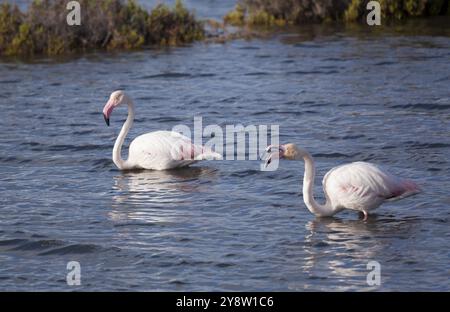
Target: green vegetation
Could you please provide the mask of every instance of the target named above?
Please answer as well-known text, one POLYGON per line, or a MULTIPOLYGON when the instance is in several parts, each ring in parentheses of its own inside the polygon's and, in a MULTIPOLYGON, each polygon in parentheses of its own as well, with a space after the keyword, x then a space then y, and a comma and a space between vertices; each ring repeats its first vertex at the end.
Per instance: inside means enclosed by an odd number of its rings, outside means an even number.
MULTIPOLYGON (((449 4, 449 0, 401 0, 397 1, 385 0, 378 0, 381 7, 382 18, 390 20, 403 20, 410 17, 426 17, 446 14, 449 4)), ((356 21, 364 18, 366 12, 365 8, 369 0, 352 0, 350 5, 346 11, 345 16, 347 21, 356 21)))
POLYGON ((226 14, 223 19, 224 19, 224 23, 236 26, 240 26, 244 25, 245 19, 245 11, 244 7, 240 4, 238 3, 233 10, 226 14))
MULTIPOLYGON (((366 6, 369 0, 238 0, 236 7, 223 18, 223 24, 213 20, 201 22, 177 0, 173 8, 160 3, 150 11, 145 10, 134 0, 78 0, 81 6, 81 26, 68 26, 66 20, 69 11, 65 8, 68 0, 33 0, 26 12, 21 12, 16 6, 0 0, 0 33, 0 56, 61 55, 96 50, 132 50, 151 45, 167 46, 178 45, 204 39, 222 42, 237 38, 249 38, 261 35, 261 27, 265 28, 280 27, 314 22, 363 22, 367 13, 366 6), (240 26, 241 28, 228 32, 226 25, 240 26)), ((412 17, 421 17, 450 14, 450 0, 380 0, 383 23, 390 20, 402 20, 412 17)))
POLYGON ((113 50, 122 49, 127 50, 140 48, 145 45, 177 45, 203 39, 204 35, 204 28, 202 23, 196 20, 195 16, 184 7, 182 3, 178 0, 173 8, 160 4, 148 13, 133 0, 78 0, 81 6, 81 26, 68 26, 66 20, 68 12, 65 0, 34 0, 25 13, 20 11, 17 7, 5 2, 0 5, 0 55, 17 55, 26 56, 42 54, 47 55, 56 55, 80 52, 97 49, 106 50, 113 50))
MULTIPOLYGON (((349 22, 360 21, 364 19, 367 13, 366 6, 369 0, 336 0, 332 1, 326 0, 240 0, 234 10, 228 13, 224 18, 224 23, 236 26, 273 26, 296 25, 312 22, 325 22, 340 21, 349 22)), ((409 17, 422 17, 449 14, 450 9, 449 0, 379 0, 381 7, 382 18, 389 20, 402 20, 409 17)))
POLYGON ((343 14, 351 0, 332 1, 326 0, 240 0, 235 9, 226 16, 224 22, 232 25, 236 25, 259 26, 274 26, 295 25, 307 22, 311 22, 330 21, 339 19, 343 14), (238 24, 234 18, 229 18, 239 16, 238 24))

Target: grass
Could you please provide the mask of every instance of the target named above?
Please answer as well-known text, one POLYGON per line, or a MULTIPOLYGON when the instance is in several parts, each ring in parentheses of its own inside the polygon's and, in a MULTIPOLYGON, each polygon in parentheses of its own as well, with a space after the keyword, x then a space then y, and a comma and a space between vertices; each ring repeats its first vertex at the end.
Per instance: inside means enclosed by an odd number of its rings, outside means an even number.
POLYGON ((187 10, 180 0, 177 0, 174 7, 169 7, 163 4, 158 5, 150 11, 145 10, 133 0, 79 0, 81 8, 81 26, 67 26, 66 17, 68 12, 65 0, 34 0, 26 12, 22 12, 14 5, 4 2, 0 4, 0 55, 12 56, 53 55, 76 53, 92 50, 126 50, 139 49, 146 45, 179 45, 203 39, 205 33, 203 24, 195 18, 194 14, 187 10))

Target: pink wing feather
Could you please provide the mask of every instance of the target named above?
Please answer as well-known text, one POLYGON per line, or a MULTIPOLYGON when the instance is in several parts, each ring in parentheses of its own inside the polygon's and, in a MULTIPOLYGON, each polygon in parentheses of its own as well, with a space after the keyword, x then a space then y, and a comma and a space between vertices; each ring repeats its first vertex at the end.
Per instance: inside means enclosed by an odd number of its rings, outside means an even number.
POLYGON ((324 189, 328 201, 330 201, 333 207, 338 207, 359 210, 369 210, 374 209, 387 200, 399 199, 416 193, 420 191, 419 187, 413 182, 409 180, 404 180, 392 175, 376 165, 364 162, 355 162, 334 168, 326 174, 323 181, 324 189))

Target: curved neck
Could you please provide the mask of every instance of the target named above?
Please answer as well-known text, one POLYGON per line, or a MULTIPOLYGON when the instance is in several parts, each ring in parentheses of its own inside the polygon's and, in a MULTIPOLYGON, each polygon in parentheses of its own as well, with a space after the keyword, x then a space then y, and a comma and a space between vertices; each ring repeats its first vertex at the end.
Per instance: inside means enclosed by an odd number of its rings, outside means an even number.
POLYGON ((311 155, 306 151, 302 150, 302 158, 305 163, 305 169, 303 183, 303 199, 309 211, 317 216, 330 216, 335 213, 332 208, 328 203, 328 202, 324 205, 318 204, 314 198, 313 193, 315 174, 315 168, 314 161, 311 155))
POLYGON ((125 122, 122 127, 120 132, 115 142, 112 155, 113 161, 118 168, 122 170, 127 169, 131 169, 132 167, 128 160, 123 160, 121 156, 121 152, 123 143, 126 136, 127 136, 128 132, 132 125, 134 120, 134 105, 130 99, 128 102, 128 116, 125 122))

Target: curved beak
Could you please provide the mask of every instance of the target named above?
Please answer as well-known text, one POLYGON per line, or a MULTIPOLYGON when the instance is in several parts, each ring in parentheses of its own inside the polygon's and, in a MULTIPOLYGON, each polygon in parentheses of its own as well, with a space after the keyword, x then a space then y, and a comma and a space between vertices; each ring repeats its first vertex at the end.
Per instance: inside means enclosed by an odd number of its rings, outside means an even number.
POLYGON ((108 127, 110 124, 110 120, 104 113, 103 115, 104 119, 108 127))
POLYGON ((113 100, 112 102, 111 98, 105 105, 103 109, 103 113, 104 119, 108 127, 110 124, 110 119, 109 119, 112 112, 115 106, 114 104, 115 104, 113 100))
POLYGON ((267 168, 270 164, 274 158, 274 157, 278 157, 278 159, 281 159, 284 155, 284 147, 281 145, 277 146, 273 145, 271 145, 266 148, 264 153, 260 156, 261 161, 265 161, 264 168, 267 168))

